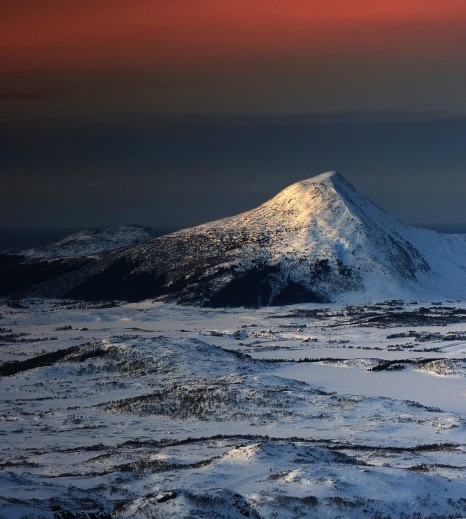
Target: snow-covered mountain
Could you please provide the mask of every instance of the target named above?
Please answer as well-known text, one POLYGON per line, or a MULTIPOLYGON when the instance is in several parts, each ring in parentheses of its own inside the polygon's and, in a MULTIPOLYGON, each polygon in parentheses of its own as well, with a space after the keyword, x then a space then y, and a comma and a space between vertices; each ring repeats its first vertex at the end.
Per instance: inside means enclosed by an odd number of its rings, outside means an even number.
POLYGON ((66 236, 59 241, 45 246, 23 251, 28 256, 34 258, 54 259, 55 258, 68 258, 78 256, 94 254, 104 251, 119 248, 144 242, 161 234, 151 228, 142 226, 114 226, 112 227, 86 229, 66 236))
POLYGON ((383 211, 359 193, 338 172, 328 172, 290 186, 257 208, 242 214, 159 237, 131 247, 73 261, 44 265, 48 273, 32 286, 23 284, 26 293, 44 296, 101 299, 139 300, 148 298, 209 306, 257 306, 340 300, 354 301, 420 297, 464 298, 466 291, 466 235, 445 235, 404 225, 383 211))

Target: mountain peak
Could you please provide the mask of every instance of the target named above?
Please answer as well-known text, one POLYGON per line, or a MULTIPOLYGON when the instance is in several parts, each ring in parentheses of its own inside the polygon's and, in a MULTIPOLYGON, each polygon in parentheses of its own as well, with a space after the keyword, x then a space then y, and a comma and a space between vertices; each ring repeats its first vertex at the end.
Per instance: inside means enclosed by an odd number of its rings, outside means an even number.
POLYGON ((337 171, 330 171, 299 181, 288 186, 276 195, 272 200, 279 200, 279 199, 290 195, 296 197, 311 195, 324 188, 332 188, 340 193, 349 189, 354 192, 356 191, 352 185, 337 171))
POLYGON ((348 184, 345 178, 337 171, 328 171, 309 178, 307 178, 292 184, 283 189, 277 196, 283 193, 291 191, 304 191, 315 188, 316 185, 334 185, 338 184, 342 182, 348 184))
POLYGON ((330 180, 339 180, 344 178, 338 171, 335 170, 331 171, 327 171, 296 183, 305 185, 320 183, 330 180))
POLYGON ((249 223, 267 223, 268 227, 285 227, 289 229, 314 229, 316 223, 325 221, 328 228, 335 227, 344 227, 342 219, 352 218, 355 214, 361 218, 368 209, 370 213, 379 210, 363 196, 359 194, 349 182, 337 171, 329 171, 313 177, 299 181, 285 188, 274 197, 255 209, 231 219, 232 225, 239 225, 245 216, 249 223))
POLYGON ((0 285, 0 293, 101 300, 120 299, 134 301, 149 298, 165 301, 210 306, 257 306, 311 302, 326 302, 342 298, 355 301, 386 298, 413 297, 465 297, 466 236, 443 236, 433 232, 406 226, 379 208, 359 192, 337 171, 328 172, 294 183, 260 206, 241 214, 156 238, 140 244, 91 256, 74 257, 67 260, 26 265, 8 264, 4 269, 4 286, 0 285))

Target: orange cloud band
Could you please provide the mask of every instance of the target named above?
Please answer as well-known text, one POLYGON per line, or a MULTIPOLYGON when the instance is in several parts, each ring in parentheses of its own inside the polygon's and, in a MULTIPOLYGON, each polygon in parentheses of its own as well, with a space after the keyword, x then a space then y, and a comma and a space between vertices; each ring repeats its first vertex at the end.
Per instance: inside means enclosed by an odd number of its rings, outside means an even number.
POLYGON ((376 49, 435 54, 464 53, 466 38, 466 3, 462 0, 393 0, 389 2, 374 0, 95 0, 68 1, 44 0, 40 6, 30 0, 8 0, 0 29, 4 73, 31 70, 55 70, 138 67, 151 66, 193 66, 232 60, 263 58, 274 59, 277 53, 290 52, 313 55, 325 53, 371 53, 376 49))

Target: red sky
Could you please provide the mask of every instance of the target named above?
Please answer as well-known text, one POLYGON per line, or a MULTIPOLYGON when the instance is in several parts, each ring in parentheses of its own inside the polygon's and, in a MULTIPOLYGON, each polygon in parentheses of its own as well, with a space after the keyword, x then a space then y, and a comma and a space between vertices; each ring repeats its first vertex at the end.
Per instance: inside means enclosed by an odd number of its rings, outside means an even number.
POLYGON ((411 107, 419 97, 422 103, 437 105, 452 94, 456 100, 463 83, 466 58, 466 0, 114 0, 3 0, 0 22, 0 39, 2 43, 3 95, 56 91, 67 92, 67 105, 56 110, 73 111, 71 104, 83 106, 87 102, 91 111, 104 105, 93 101, 99 89, 108 91, 104 103, 128 107, 129 111, 140 109, 182 112, 239 110, 260 112, 314 110, 319 106, 328 109, 330 97, 336 101, 336 110, 352 106, 358 109, 364 98, 370 99, 382 96, 381 110, 389 109, 406 85, 407 99, 399 102, 400 107, 411 107), (419 92, 420 87, 427 84, 432 91, 419 92), (354 92, 356 100, 349 97, 348 91, 354 92))
POLYGON ((375 51, 418 53, 421 58, 427 53, 461 52, 458 46, 466 43, 466 2, 462 0, 285 0, 79 0, 56 1, 7 0, 3 8, 1 33, 5 48, 4 71, 10 74, 40 70, 44 72, 79 69, 171 66, 175 67, 200 66, 210 62, 259 58, 269 59, 288 51, 313 55, 330 52, 346 54, 351 52, 368 53, 375 51))
MULTIPOLYGON (((226 210, 224 202, 235 191, 243 201, 245 185, 268 186, 272 190, 258 197, 263 200, 273 193, 272 184, 278 189, 308 173, 334 169, 361 172, 360 183, 369 185, 375 165, 381 177, 398 179, 390 184, 395 207, 407 177, 417 189, 406 189, 406 214, 417 214, 413 199, 419 186, 428 191, 427 175, 434 180, 439 170, 457 203, 444 202, 447 215, 464 207, 460 186, 464 179, 466 92, 466 0, 0 0, 0 132, 7 141, 0 176, 3 181, 0 221, 24 225, 79 224, 85 215, 89 225, 163 221, 165 212, 171 216, 174 207, 191 222, 208 220, 252 207, 258 199, 226 210), (179 186, 189 186, 179 207, 179 186), (302 120, 312 120, 318 126, 300 127, 302 120), (218 184, 225 181, 224 197, 218 196, 218 184), (123 222, 120 212, 123 205, 130 211, 123 222), (411 159, 409 176, 403 169, 411 159), (292 132, 287 126, 297 120, 292 132), (143 204, 141 192, 149 197, 143 204), (198 189, 198 199, 190 190, 198 189)), ((428 213, 439 198, 435 191, 422 221, 437 220, 428 213)), ((387 184, 373 182, 384 196, 375 200, 385 207, 387 184)))

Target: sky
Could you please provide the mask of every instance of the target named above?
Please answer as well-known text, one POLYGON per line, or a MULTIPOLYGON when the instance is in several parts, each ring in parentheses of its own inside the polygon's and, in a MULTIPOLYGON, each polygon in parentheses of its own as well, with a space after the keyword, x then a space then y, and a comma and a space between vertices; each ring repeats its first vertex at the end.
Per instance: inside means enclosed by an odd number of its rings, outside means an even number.
POLYGON ((390 213, 409 224, 449 231, 466 231, 466 1, 460 0, 140 0, 1 0, 0 25, 0 227, 15 232, 45 228, 68 229, 137 223, 162 228, 186 227, 253 208, 294 182, 330 170, 339 170, 356 188, 390 213))

